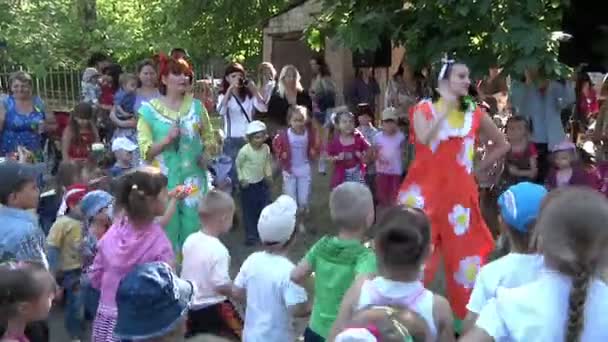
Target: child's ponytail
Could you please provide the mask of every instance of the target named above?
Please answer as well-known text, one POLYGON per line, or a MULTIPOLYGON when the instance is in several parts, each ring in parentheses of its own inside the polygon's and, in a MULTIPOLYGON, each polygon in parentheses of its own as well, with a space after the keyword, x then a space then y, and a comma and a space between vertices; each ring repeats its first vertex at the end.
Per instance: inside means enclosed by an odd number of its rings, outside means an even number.
POLYGON ((588 270, 581 269, 573 278, 572 287, 570 291, 568 305, 568 316, 566 330, 566 341, 579 341, 584 324, 584 311, 588 288, 592 274, 588 270))
POLYGON ((154 214, 153 209, 150 204, 150 200, 157 197, 167 186, 167 178, 156 169, 149 167, 145 167, 124 175, 119 185, 117 200, 120 208, 125 210, 130 219, 137 222, 144 222, 154 219, 154 214))

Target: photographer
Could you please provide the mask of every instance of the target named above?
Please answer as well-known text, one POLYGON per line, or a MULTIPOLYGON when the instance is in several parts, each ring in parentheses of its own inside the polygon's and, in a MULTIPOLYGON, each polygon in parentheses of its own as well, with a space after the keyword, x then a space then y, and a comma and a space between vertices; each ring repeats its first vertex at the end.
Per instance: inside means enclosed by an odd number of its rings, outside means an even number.
MULTIPOLYGON (((242 65, 234 63, 227 67, 222 82, 220 93, 217 103, 217 111, 223 118, 224 123, 223 127, 226 138, 224 145, 224 154, 232 158, 233 163, 239 150, 246 143, 245 136, 246 128, 249 123, 254 120, 254 115, 256 111, 266 113, 267 107, 257 87, 253 81, 246 78, 246 72, 242 65)), ((231 178, 236 179, 236 170, 234 164, 231 171, 231 178)))

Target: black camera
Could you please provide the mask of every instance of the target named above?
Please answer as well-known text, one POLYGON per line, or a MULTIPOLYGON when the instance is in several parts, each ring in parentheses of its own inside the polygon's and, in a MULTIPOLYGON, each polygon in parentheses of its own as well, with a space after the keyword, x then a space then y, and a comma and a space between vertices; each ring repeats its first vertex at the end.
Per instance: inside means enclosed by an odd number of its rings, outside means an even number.
POLYGON ((251 82, 247 79, 239 78, 239 87, 247 87, 249 86, 249 82, 251 82))

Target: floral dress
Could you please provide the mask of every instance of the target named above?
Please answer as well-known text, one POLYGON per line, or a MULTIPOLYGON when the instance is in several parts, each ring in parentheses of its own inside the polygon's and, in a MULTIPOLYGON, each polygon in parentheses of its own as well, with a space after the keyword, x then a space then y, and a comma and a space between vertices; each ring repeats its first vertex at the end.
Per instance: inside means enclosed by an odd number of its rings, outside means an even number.
POLYGON ((138 138, 141 154, 145 156, 153 144, 159 142, 167 136, 171 128, 177 123, 180 128, 180 136, 174 143, 157 156, 154 164, 160 168, 162 173, 168 177, 168 189, 173 189, 179 185, 191 186, 193 190, 190 195, 178 204, 178 209, 166 229, 167 234, 173 245, 176 253, 180 251, 183 243, 190 234, 201 228, 197 210, 199 201, 208 190, 210 186, 210 178, 207 170, 199 168, 199 161, 205 151, 213 143, 213 132, 207 112, 199 100, 194 99, 190 96, 186 96, 179 111, 175 111, 168 108, 158 99, 143 103, 139 110, 138 133, 138 138))
POLYGON ((18 146, 24 147, 35 154, 37 157, 41 157, 42 147, 42 139, 40 133, 40 126, 45 122, 45 115, 43 103, 38 97, 34 98, 33 111, 26 114, 18 113, 15 100, 12 96, 8 96, 0 105, 5 107, 6 113, 4 124, 1 128, 0 153, 3 156, 16 152, 18 146))
MULTIPOLYGON (((416 139, 414 130, 410 136, 415 146, 416 154, 399 192, 398 203, 424 210, 431 222, 432 232, 432 253, 425 266, 424 279, 427 285, 431 283, 439 265, 442 255, 445 266, 448 299, 457 316, 462 319, 466 316, 466 305, 474 285, 477 273, 494 247, 493 238, 481 215, 477 185, 472 174, 475 151, 475 141, 480 121, 484 113, 478 108, 471 107, 466 113, 456 112, 450 113, 430 147, 422 144, 416 139)), ((414 112, 424 116, 428 121, 436 115, 433 103, 426 100, 418 104, 414 112)))

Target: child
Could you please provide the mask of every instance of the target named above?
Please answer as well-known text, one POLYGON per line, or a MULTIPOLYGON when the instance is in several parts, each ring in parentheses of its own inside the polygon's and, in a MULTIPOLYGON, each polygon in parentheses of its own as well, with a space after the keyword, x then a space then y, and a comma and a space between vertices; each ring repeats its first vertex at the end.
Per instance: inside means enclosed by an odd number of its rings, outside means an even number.
POLYGON ((584 166, 576 160, 576 146, 569 141, 565 141, 552 148, 553 169, 549 173, 547 177, 546 184, 547 189, 550 190, 560 187, 570 185, 586 186, 598 190, 601 188, 600 183, 599 174, 586 170, 584 166))
MULTIPOLYGON (((369 105, 370 104, 358 104, 358 115, 357 119, 359 126, 358 124, 357 130, 362 133, 365 139, 370 143, 374 141, 374 138, 379 131, 374 126, 374 117, 373 112, 369 105)), ((372 194, 376 200, 375 181, 376 171, 374 163, 369 163, 371 164, 367 165, 365 178, 366 182, 372 193, 372 194)))
POLYGON ((45 237, 39 225, 38 220, 30 210, 37 208, 40 193, 36 182, 38 174, 36 169, 30 165, 8 161, 0 163, 0 213, 0 260, 36 261, 48 268, 45 237))
POLYGON ((233 199, 226 193, 216 190, 210 190, 201 201, 199 208, 199 214, 204 225, 199 232, 191 234, 186 240, 183 246, 183 262, 181 276, 184 280, 190 281, 195 285, 196 291, 188 316, 189 325, 187 337, 194 336, 203 333, 210 333, 241 339, 242 323, 234 321, 241 321, 233 306, 227 297, 232 296, 232 284, 229 273, 230 257, 228 250, 219 239, 219 236, 226 234, 231 228, 235 207, 233 199))
POLYGON ((51 228, 47 240, 49 265, 51 270, 55 275, 64 290, 66 309, 65 307, 64 322, 66 330, 73 341, 83 339, 82 322, 80 315, 81 310, 80 289, 80 282, 82 262, 81 257, 80 248, 82 241, 82 213, 79 205, 80 201, 85 195, 87 191, 86 187, 79 186, 75 186, 67 189, 65 200, 69 209, 67 213, 57 219, 51 228))
POLYGON ((399 188, 401 184, 401 177, 403 173, 403 157, 405 153, 406 141, 405 135, 400 131, 397 124, 398 118, 396 110, 392 107, 387 107, 382 114, 382 131, 375 136, 373 142, 376 158, 376 191, 377 189, 376 198, 380 207, 387 207, 395 204, 399 188))
POLYGON ((173 272, 170 266, 161 262, 152 262, 145 264, 139 265, 122 279, 119 285, 116 297, 118 312, 117 324, 114 331, 115 336, 123 340, 151 341, 160 342, 172 342, 181 340, 186 332, 186 313, 193 299, 194 289, 193 284, 177 277, 173 272))
POLYGON ((62 135, 61 148, 62 156, 64 161, 72 160, 75 161, 86 161, 89 157, 92 144, 100 141, 98 131, 95 122, 92 106, 88 103, 80 102, 74 109, 70 115, 69 123, 62 135))
POLYGON ((138 83, 138 79, 136 75, 128 73, 124 73, 120 75, 119 80, 121 88, 118 91, 114 96, 114 104, 117 118, 122 121, 127 121, 133 119, 135 116, 135 111, 134 109, 136 97, 136 92, 138 83))
POLYGON ((264 143, 267 137, 266 130, 266 126, 262 121, 254 120, 247 127, 246 132, 248 143, 242 147, 237 156, 236 161, 237 172, 240 184, 243 218, 246 234, 246 238, 245 245, 252 246, 258 243, 259 239, 257 228, 257 224, 261 211, 270 201, 270 193, 269 184, 272 174, 270 147, 264 143))
POLYGON ((113 217, 113 208, 114 198, 107 192, 100 190, 93 190, 85 195, 81 201, 80 206, 83 216, 82 242, 80 249, 83 273, 81 279, 81 287, 82 301, 84 309, 84 319, 92 321, 97 311, 100 295, 99 291, 91 286, 87 272, 89 268, 92 264, 97 251, 97 243, 110 227, 113 217))
POLYGON ((21 262, 7 262, 0 264, 0 331, 0 341, 30 342, 26 335, 25 328, 29 323, 46 320, 49 314, 55 294, 56 286, 53 277, 42 264, 31 262, 19 261, 21 262))
POLYGON ((345 182, 334 189, 330 195, 329 209, 332 220, 339 229, 338 236, 333 237, 327 236, 320 239, 308 252, 304 258, 291 273, 291 280, 302 285, 310 275, 315 271, 314 284, 314 290, 315 296, 310 324, 305 333, 305 341, 324 341, 327 337, 338 312, 340 301, 357 276, 361 274, 372 273, 376 271, 376 261, 373 251, 365 247, 362 243, 363 236, 373 222, 374 216, 374 205, 371 193, 365 185, 353 182, 345 182))
POLYGON ((109 171, 112 177, 119 177, 133 168, 133 152, 137 149, 137 145, 127 138, 125 137, 118 137, 112 141, 112 151, 114 154, 116 162, 109 171))
POLYGON ((252 253, 244 262, 234 282, 236 295, 247 300, 245 323, 243 334, 243 340, 249 342, 262 341, 296 341, 296 336, 293 330, 292 316, 307 314, 307 295, 305 290, 290 280, 290 273, 295 266, 286 256, 289 246, 293 240, 295 231, 297 208, 297 204, 291 196, 281 195, 277 200, 268 206, 262 211, 258 225, 258 229, 261 241, 264 247, 264 251, 252 253))
POLYGON ((85 69, 82 79, 81 84, 81 101, 89 104, 93 107, 97 106, 101 93, 100 76, 101 76, 96 68, 90 67, 85 69))
POLYGON ((162 226, 155 221, 156 217, 164 213, 167 200, 167 178, 154 168, 146 167, 124 176, 117 194, 117 202, 125 214, 119 219, 115 219, 112 226, 98 243, 97 252, 93 264, 88 271, 92 287, 100 290, 100 298, 99 307, 93 325, 93 333, 92 342, 103 342, 115 340, 112 333, 116 322, 116 308, 115 295, 120 280, 137 265, 154 261, 162 261, 174 265, 175 261, 172 246, 165 233, 162 226))
POLYGON ((500 229, 502 233, 508 240, 511 247, 510 253, 482 267, 477 276, 474 288, 467 306, 469 312, 465 321, 465 331, 473 325, 478 315, 489 300, 495 296, 499 287, 514 288, 533 281, 539 273, 542 263, 542 259, 531 246, 531 238, 534 233, 534 225, 547 192, 543 186, 527 182, 523 182, 510 187, 499 197, 498 202, 500 210, 500 229))
POLYGON ((350 181, 364 183, 365 169, 364 154, 369 149, 370 145, 359 131, 355 130, 353 114, 347 111, 340 111, 335 116, 333 120, 337 134, 334 134, 327 147, 327 152, 330 160, 334 162, 334 168, 331 183, 332 189, 344 182, 350 181))
POLYGON ((374 240, 379 271, 379 276, 366 278, 360 277, 347 292, 343 299, 338 316, 332 329, 332 337, 345 328, 346 323, 350 321, 355 311, 371 305, 389 305, 411 310, 419 314, 426 322, 429 328, 430 339, 434 341, 453 341, 454 336, 452 311, 449 304, 445 298, 426 289, 420 279, 422 266, 430 251, 430 223, 423 211, 399 206, 389 207, 377 224, 378 234, 374 240))
POLYGON ((489 301, 482 309, 474 327, 461 341, 467 342, 516 341, 608 341, 608 316, 605 303, 608 298, 608 289, 605 271, 608 260, 605 247, 608 243, 608 203, 601 194, 593 190, 581 188, 567 188, 558 192, 547 201, 543 208, 536 226, 539 237, 545 265, 535 281, 516 288, 499 290, 495 298, 489 301))
MULTIPOLYGON (((311 161, 316 158, 319 150, 319 143, 314 130, 308 119, 308 113, 306 107, 302 106, 291 106, 288 111, 287 116, 290 127, 287 129, 279 131, 273 140, 273 150, 277 159, 281 165, 283 178, 283 193, 287 194, 297 201, 301 219, 303 219, 308 215, 309 209, 309 198, 311 186, 311 161)), ((301 220, 300 225, 300 231, 305 230, 301 220)))
POLYGON ((509 118, 506 124, 506 136, 511 148, 505 157, 504 168, 501 179, 501 188, 503 191, 511 186, 521 182, 532 182, 536 180, 538 173, 538 154, 534 144, 529 140, 530 134, 527 121, 524 117, 518 116, 514 116, 509 118))
POLYGON ((349 323, 347 328, 339 333, 334 341, 339 342, 423 342, 430 341, 430 334, 428 326, 422 317, 415 312, 407 308, 397 308, 389 306, 371 306, 355 313, 353 318, 349 323))

